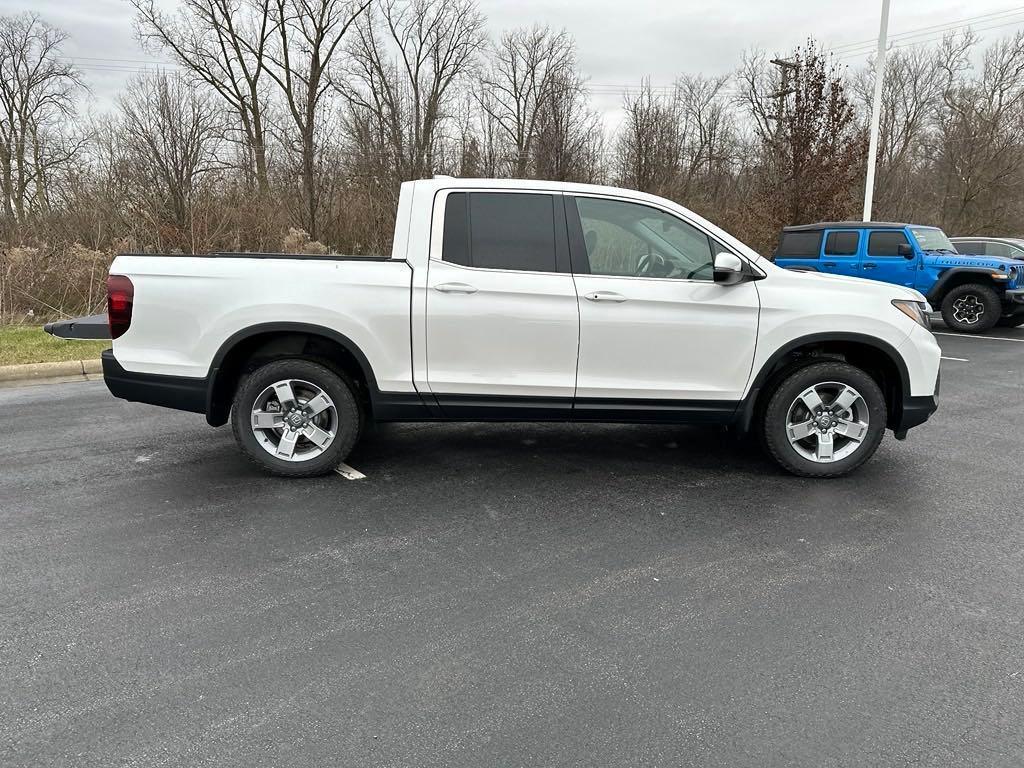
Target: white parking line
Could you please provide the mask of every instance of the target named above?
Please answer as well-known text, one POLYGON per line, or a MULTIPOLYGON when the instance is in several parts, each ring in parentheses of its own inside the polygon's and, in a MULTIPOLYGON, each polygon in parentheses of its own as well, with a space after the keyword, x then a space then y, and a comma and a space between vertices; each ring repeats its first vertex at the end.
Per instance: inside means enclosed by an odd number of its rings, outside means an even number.
POLYGON ((1020 343, 1024 343, 1024 338, 993 337, 989 336, 972 335, 940 332, 933 332, 934 335, 948 336, 967 339, 978 340, 995 340, 1015 342, 1020 343))
POLYGON ((940 356, 942 360, 946 360, 962 362, 969 362, 969 360, 962 358, 944 356, 940 356))
POLYGON ((354 480, 365 479, 367 476, 346 464, 342 463, 334 470, 341 476, 349 480, 354 480))

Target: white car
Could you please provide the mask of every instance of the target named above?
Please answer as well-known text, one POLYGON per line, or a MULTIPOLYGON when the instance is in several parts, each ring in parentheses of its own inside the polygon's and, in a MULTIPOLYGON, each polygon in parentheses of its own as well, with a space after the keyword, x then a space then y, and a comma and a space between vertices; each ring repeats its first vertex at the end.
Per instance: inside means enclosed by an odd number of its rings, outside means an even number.
POLYGON ((114 348, 103 355, 105 382, 115 397, 203 413, 212 426, 230 423, 244 453, 271 473, 294 477, 327 473, 345 459, 370 421, 547 421, 721 424, 762 436, 768 451, 783 468, 802 476, 831 477, 848 473, 872 456, 888 427, 901 439, 936 410, 940 351, 928 327, 928 307, 921 293, 889 284, 780 269, 711 223, 671 201, 629 190, 576 184, 438 177, 402 185, 391 256, 380 258, 242 253, 197 256, 121 255, 113 263, 109 280, 109 320, 114 348))

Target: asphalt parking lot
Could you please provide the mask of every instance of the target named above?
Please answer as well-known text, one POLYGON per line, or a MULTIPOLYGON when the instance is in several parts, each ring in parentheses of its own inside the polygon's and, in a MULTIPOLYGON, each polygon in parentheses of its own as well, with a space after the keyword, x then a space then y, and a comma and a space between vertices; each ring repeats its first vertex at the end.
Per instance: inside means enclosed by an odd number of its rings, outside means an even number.
POLYGON ((722 431, 660 427, 533 425, 398 425, 381 428, 348 462, 367 477, 285 481, 265 477, 236 451, 228 429, 210 430, 201 417, 114 400, 100 381, 0 390, 0 764, 7 766, 636 766, 1018 766, 1024 763, 1024 507, 1020 498, 1024 444, 1024 330, 996 329, 986 339, 939 335, 945 356, 940 411, 901 444, 888 436, 873 461, 849 478, 826 482, 795 479, 722 431))

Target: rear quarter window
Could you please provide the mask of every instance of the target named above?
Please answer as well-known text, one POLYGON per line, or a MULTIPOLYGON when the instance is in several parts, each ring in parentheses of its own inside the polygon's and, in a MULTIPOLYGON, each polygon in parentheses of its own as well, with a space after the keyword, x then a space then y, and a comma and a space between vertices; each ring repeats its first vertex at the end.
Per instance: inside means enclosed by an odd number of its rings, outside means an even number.
POLYGON ((821 249, 822 230, 805 232, 783 232, 776 254, 776 258, 794 258, 815 259, 819 257, 821 249))

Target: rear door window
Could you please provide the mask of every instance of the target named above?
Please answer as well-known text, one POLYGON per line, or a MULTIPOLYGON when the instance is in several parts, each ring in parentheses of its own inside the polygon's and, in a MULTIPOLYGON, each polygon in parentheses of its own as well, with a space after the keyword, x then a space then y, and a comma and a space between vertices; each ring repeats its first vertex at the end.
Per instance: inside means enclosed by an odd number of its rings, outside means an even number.
POLYGON ((859 247, 860 235, 859 231, 854 230, 852 231, 833 231, 828 233, 826 239, 824 252, 826 256, 852 256, 857 254, 859 247))
POLYGON ((447 262, 480 268, 540 272, 556 272, 556 258, 555 201, 553 195, 526 193, 449 193, 445 207, 442 259, 447 262))
POLYGON ((776 255, 777 258, 786 258, 817 259, 820 255, 822 239, 822 230, 812 231, 783 232, 776 255))

